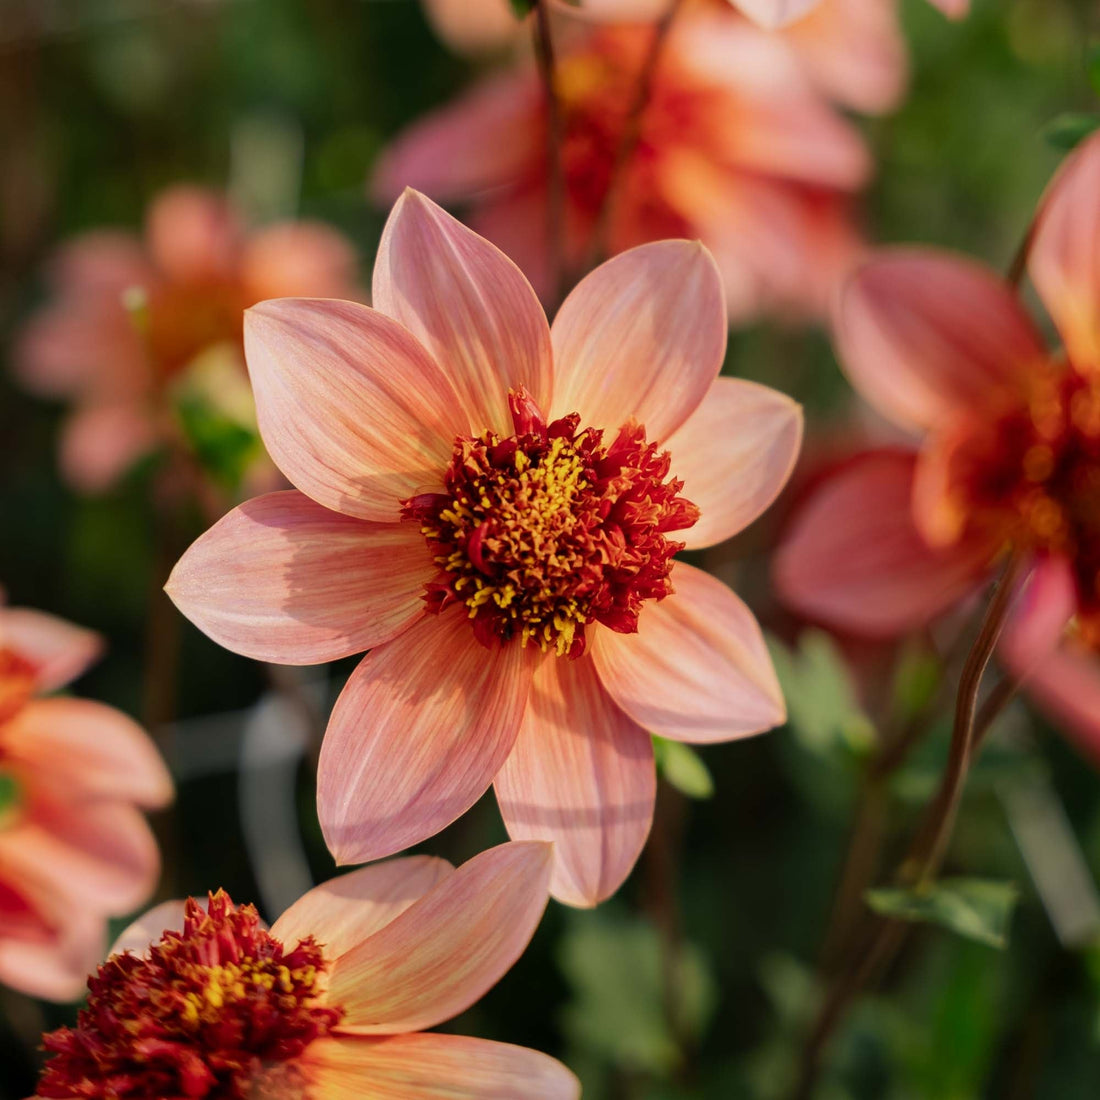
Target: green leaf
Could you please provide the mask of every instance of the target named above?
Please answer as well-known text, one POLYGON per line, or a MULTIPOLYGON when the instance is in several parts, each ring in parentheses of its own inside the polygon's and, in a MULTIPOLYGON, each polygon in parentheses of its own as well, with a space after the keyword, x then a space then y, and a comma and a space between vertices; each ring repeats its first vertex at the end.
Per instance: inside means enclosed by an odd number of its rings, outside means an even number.
POLYGON ((232 487, 239 485, 247 466, 257 453, 258 441, 256 434, 228 417, 221 414, 197 395, 186 395, 178 400, 176 410, 187 439, 203 467, 219 481, 232 487))
POLYGON ((671 785, 689 798, 702 800, 712 797, 715 789, 713 779, 706 765, 699 755, 686 744, 668 740, 653 734, 654 753, 657 770, 671 785))
POLYGON ((1010 920, 1019 895, 1016 886, 1010 883, 968 878, 943 879, 926 887, 913 889, 885 888, 868 890, 864 896, 867 903, 874 911, 882 915, 908 921, 934 923, 975 941, 997 948, 1006 947, 1010 920))
POLYGON ((1087 73, 1090 84, 1096 94, 1100 96, 1100 45, 1093 45, 1089 51, 1087 61, 1087 73))
POLYGON ((536 0, 510 0, 510 5, 513 12, 516 17, 521 19, 526 17, 536 6, 536 0))
POLYGON ((938 655, 926 645, 920 642, 912 642, 905 645, 898 659, 894 675, 893 692, 895 713, 902 722, 908 721, 923 711, 932 700, 939 686, 942 673, 942 663, 938 655))
POLYGON ((1055 148, 1067 151, 1071 150, 1100 126, 1100 116, 1081 112, 1066 112, 1054 118, 1043 128, 1043 136, 1048 143, 1055 148))
POLYGON ((22 800, 22 787, 14 775, 6 771, 0 771, 0 824, 2 824, 5 818, 17 809, 22 800))

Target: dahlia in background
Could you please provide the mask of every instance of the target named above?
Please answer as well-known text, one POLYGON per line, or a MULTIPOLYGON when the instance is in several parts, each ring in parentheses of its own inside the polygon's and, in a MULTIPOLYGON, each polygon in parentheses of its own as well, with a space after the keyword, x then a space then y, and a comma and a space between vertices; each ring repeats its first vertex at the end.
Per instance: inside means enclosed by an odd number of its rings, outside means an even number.
POLYGON ((456 1035, 422 1033, 467 1009, 501 978, 525 949, 545 909, 550 861, 549 845, 512 842, 480 854, 456 870, 443 860, 420 856, 374 865, 326 883, 303 896, 267 931, 252 906, 237 907, 224 892, 157 907, 124 934, 115 951, 89 981, 89 997, 74 1029, 62 1028, 43 1039, 49 1058, 35 1094, 39 1098, 116 1097, 120 1100, 161 1100, 166 1097, 253 1097, 274 1100, 357 1100, 368 1097, 408 1100, 575 1100, 581 1090, 574 1076, 559 1062, 529 1049, 456 1035))
MULTIPOLYGON (((674 24, 657 70, 636 148, 619 173, 615 167, 653 30, 646 26, 602 26, 561 48, 556 79, 564 117, 564 260, 571 271, 582 271, 599 251, 614 254, 644 242, 672 237, 700 238, 712 252, 723 276, 731 318, 738 322, 770 311, 813 317, 824 312, 830 292, 860 252, 861 241, 852 219, 853 202, 871 174, 870 158, 858 133, 816 90, 788 45, 727 13, 692 9, 674 24)), ((545 299, 553 297, 555 277, 547 240, 549 188, 544 94, 532 63, 520 62, 510 72, 490 77, 463 98, 410 127, 382 156, 371 187, 379 201, 392 201, 407 184, 441 201, 465 204, 471 225, 515 259, 545 299)))
POLYGON ((155 809, 172 799, 172 783, 151 742, 137 725, 117 710, 84 699, 42 697, 80 675, 101 650, 99 636, 41 612, 0 606, 0 982, 46 1000, 69 1001, 80 995, 88 972, 102 956, 108 917, 127 914, 149 899, 160 871, 156 844, 139 808, 155 809))
POLYGON ((785 721, 783 700, 756 620, 724 584, 673 556, 722 541, 750 524, 778 494, 797 459, 802 412, 792 400, 764 386, 718 376, 727 334, 720 279, 710 256, 698 243, 670 240, 643 246, 606 262, 577 286, 550 327, 529 283, 504 255, 416 192, 408 192, 394 208, 381 241, 373 282, 374 309, 335 301, 284 300, 262 303, 246 318, 246 349, 263 437, 273 458, 298 490, 259 497, 231 512, 194 544, 177 565, 166 588, 179 608, 218 643, 253 658, 289 664, 315 663, 369 650, 336 703, 319 760, 318 805, 326 840, 340 863, 362 862, 401 850, 437 832, 473 805, 492 783, 511 836, 555 840, 552 893, 571 904, 592 905, 614 892, 632 868, 650 829, 656 785, 651 733, 688 742, 720 742, 770 729, 785 721))
POLYGON ((822 486, 797 517, 776 561, 776 580, 788 603, 838 628, 885 637, 920 627, 978 588, 1010 552, 1022 557, 1033 572, 1002 646, 1002 655, 1038 701, 1100 761, 1100 274, 1100 137, 1092 137, 1068 161, 1039 209, 1030 257, 1031 278, 1062 338, 1062 350, 1050 352, 1015 296, 996 274, 969 260, 930 250, 885 250, 860 269, 841 300, 836 321, 840 357, 854 385, 882 414, 923 436, 918 449, 869 452, 822 486))
POLYGON ((182 395, 210 403, 216 415, 246 429, 255 425, 242 362, 242 316, 244 308, 267 297, 295 294, 356 298, 356 258, 352 247, 333 229, 318 223, 283 223, 248 232, 224 196, 195 187, 181 186, 162 193, 149 209, 144 239, 122 231, 95 230, 61 247, 50 269, 51 300, 29 323, 16 346, 16 373, 29 390, 73 404, 61 443, 60 464, 65 477, 78 491, 95 492, 108 488, 141 457, 180 433, 175 404, 182 395))

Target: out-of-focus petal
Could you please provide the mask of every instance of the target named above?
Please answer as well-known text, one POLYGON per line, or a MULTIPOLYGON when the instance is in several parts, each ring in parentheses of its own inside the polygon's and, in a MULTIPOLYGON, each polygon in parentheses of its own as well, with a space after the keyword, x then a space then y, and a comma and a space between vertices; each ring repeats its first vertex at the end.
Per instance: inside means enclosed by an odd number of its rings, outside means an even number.
POLYGON ((923 626, 974 590, 991 565, 993 547, 970 541, 940 550, 931 549, 912 521, 912 496, 916 456, 903 451, 868 452, 828 479, 800 510, 774 561, 774 581, 783 600, 798 612, 836 627, 875 637, 892 637, 923 626))
POLYGON ((387 1036, 382 1038, 344 1037, 319 1041, 310 1047, 305 1060, 312 1078, 324 1100, 415 1100, 580 1100, 580 1085, 574 1075, 559 1062, 540 1052, 497 1042, 455 1035, 430 1033, 387 1036))
POLYGON ((377 932, 333 962, 327 996, 347 1010, 339 1030, 363 1034, 394 1034, 433 1027, 471 1006, 508 971, 526 948, 546 907, 552 859, 552 845, 538 842, 509 842, 475 856, 377 932))
POLYGON ((318 780, 318 813, 327 844, 339 864, 359 863, 390 855, 433 835, 466 811, 489 787, 515 742, 530 687, 532 656, 518 645, 508 645, 493 653, 478 643, 462 610, 453 609, 438 616, 426 616, 393 641, 370 652, 352 674, 335 705, 321 751, 318 780))
POLYGON ((123 292, 134 286, 148 287, 157 278, 142 244, 136 235, 123 231, 104 229, 87 232, 63 245, 49 264, 50 282, 61 295, 99 296, 117 301, 123 292))
POLYGON ((555 378, 552 416, 579 412, 584 423, 614 432, 631 417, 643 425, 650 440, 666 440, 699 406, 721 368, 727 337, 726 316, 721 280, 712 256, 699 242, 668 240, 639 246, 612 258, 583 279, 566 298, 552 325, 555 378))
POLYGON ((466 431, 465 421, 456 411, 457 395, 441 370, 411 334, 385 314, 356 303, 315 299, 278 299, 254 306, 245 314, 245 349, 255 394, 259 428, 272 459, 297 487, 326 508, 376 522, 393 522, 400 518, 400 501, 422 492, 439 489, 456 436, 466 431))
POLYGON ((955 19, 959 19, 965 16, 970 11, 970 0, 929 0, 930 3, 950 18, 955 19))
POLYGON ((437 572, 415 523, 368 523, 325 508, 300 492, 286 490, 251 499, 226 515, 191 546, 174 568, 165 589, 183 613, 222 646, 255 659, 293 665, 320 663, 363 652, 400 634, 423 613, 423 587, 437 572))
POLYGON ((185 902, 181 900, 169 900, 155 906, 125 928, 109 949, 108 956, 130 952, 140 956, 147 956, 150 946, 160 941, 164 933, 168 931, 182 932, 184 926, 185 902))
POLYGON ((522 25, 508 0, 424 0, 423 5, 429 21, 436 32, 449 46, 464 53, 476 54, 498 50, 514 42, 520 34, 522 25))
POLYGON ((93 913, 74 907, 63 924, 55 928, 44 925, 40 933, 29 937, 0 935, 0 983, 34 997, 54 1002, 65 1003, 78 1000, 85 991, 88 977, 102 959, 106 928, 105 919, 93 913))
POLYGON ((822 0, 732 0, 735 6, 757 23, 768 29, 776 29, 787 25, 803 17, 822 0))
POLYGON ((883 414, 904 427, 931 428, 962 411, 984 407, 1002 391, 1017 388, 1024 372, 1045 354, 1039 335, 1010 290, 993 272, 965 258, 927 249, 885 249, 859 268, 842 295, 835 320, 841 361, 854 385, 883 414))
POLYGON ((79 407, 71 414, 64 427, 61 444, 60 465, 65 478, 74 489, 87 493, 100 493, 111 487, 143 456, 154 448, 158 440, 158 433, 151 412, 142 405, 132 402, 110 402, 89 404, 79 407))
POLYGON ((290 948, 308 936, 312 936, 322 945, 326 958, 333 959, 348 952, 369 936, 383 927, 454 872, 453 866, 445 860, 427 856, 415 856, 381 862, 332 879, 309 891, 285 911, 272 928, 272 935, 290 948))
POLYGON ((529 702, 515 747, 495 781, 497 800, 512 839, 554 841, 554 865, 550 888, 555 898, 570 905, 593 906, 615 893, 633 867, 645 843, 652 821, 656 781, 651 737, 613 702, 601 683, 590 656, 576 660, 546 659, 535 674, 529 702))
POLYGON ((672 575, 674 594, 646 607, 639 616, 638 634, 618 634, 604 628, 594 635, 592 652, 601 680, 613 699, 642 727, 665 738, 697 743, 720 742, 762 732, 782 724, 786 717, 784 701, 760 628, 751 612, 725 584, 701 570, 678 561, 672 575))
POLYGON ((100 635, 52 615, 30 609, 0 607, 0 648, 10 648, 34 665, 38 688, 43 691, 55 690, 79 676, 102 652, 104 643, 100 635))
POLYGON ((250 302, 283 297, 356 298, 357 256, 350 242, 334 229, 322 223, 296 222, 270 226, 250 237, 245 245, 241 261, 241 276, 245 289, 245 297, 250 302))
POLYGON ((28 765, 37 775, 47 777, 50 783, 62 786, 77 812, 76 798, 129 801, 148 808, 161 808, 173 799, 173 784, 167 769, 149 736, 131 718, 113 708, 92 700, 60 697, 33 701, 19 711, 4 728, 3 745, 12 762, 28 765))
POLYGON ((689 549, 712 545, 741 531, 771 504, 788 480, 801 446, 803 419, 800 405, 771 388, 739 379, 719 378, 712 386, 700 406, 667 441, 674 476, 684 481, 683 495, 699 507, 702 515, 696 525, 681 534, 689 549))
POLYGON ((1071 359, 1079 369, 1100 370, 1100 134, 1094 134, 1066 161, 1041 204, 1029 260, 1030 272, 1044 303, 1057 325, 1071 359))
POLYGON ((508 408, 508 390, 524 387, 543 411, 549 406, 552 376, 549 325, 535 293, 517 266, 495 247, 456 220, 423 195, 410 189, 396 202, 383 234, 374 268, 373 301, 376 308, 403 324, 428 350, 445 371, 459 397, 470 430, 478 435, 488 427, 506 436, 514 431, 508 408))
POLYGON ((1001 655, 1015 670, 1018 675, 1025 675, 1053 653, 1063 641, 1067 626, 1077 611, 1076 587, 1070 562, 1060 556, 1041 558, 1024 582, 1001 639, 999 650, 1001 655))
POLYGON ((241 226, 228 201, 221 195, 200 187, 181 185, 163 192, 150 207, 147 219, 147 238, 152 256, 159 269, 171 279, 180 282, 199 282, 232 278, 239 260, 242 237, 241 226))
POLYGON ((1100 659, 1096 653, 1068 641, 1033 668, 1023 683, 1027 694, 1091 759, 1096 766, 1100 768, 1100 659))

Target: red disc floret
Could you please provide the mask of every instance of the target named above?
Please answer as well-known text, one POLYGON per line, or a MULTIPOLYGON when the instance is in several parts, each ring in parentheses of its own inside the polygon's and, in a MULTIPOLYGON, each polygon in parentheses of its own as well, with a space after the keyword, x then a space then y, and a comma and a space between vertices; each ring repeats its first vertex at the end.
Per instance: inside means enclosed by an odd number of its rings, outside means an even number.
POLYGON ((89 981, 89 997, 74 1029, 63 1028, 44 1036, 45 1050, 50 1054, 35 1096, 108 1100, 257 1100, 308 1100, 309 1080, 296 1062, 312 1041, 328 1034, 340 1020, 341 1010, 318 1003, 326 967, 321 948, 309 937, 289 951, 263 928, 254 906, 236 907, 223 891, 209 897, 207 908, 189 898, 183 932, 167 931, 145 957, 130 953, 112 956, 89 981))
POLYGON ((582 428, 576 412, 548 423, 525 392, 509 397, 515 434, 504 438, 492 432, 457 439, 442 494, 426 494, 404 502, 404 516, 418 523, 441 573, 425 592, 429 608, 436 613, 455 603, 464 604, 479 641, 489 646, 514 639, 575 658, 585 651, 585 627, 594 621, 624 634, 635 631, 643 602, 670 594, 673 557, 685 544, 667 538, 668 533, 688 529, 698 520, 698 509, 680 495, 684 483, 669 476, 670 456, 645 439, 644 427, 629 421, 606 447, 601 429, 582 428))

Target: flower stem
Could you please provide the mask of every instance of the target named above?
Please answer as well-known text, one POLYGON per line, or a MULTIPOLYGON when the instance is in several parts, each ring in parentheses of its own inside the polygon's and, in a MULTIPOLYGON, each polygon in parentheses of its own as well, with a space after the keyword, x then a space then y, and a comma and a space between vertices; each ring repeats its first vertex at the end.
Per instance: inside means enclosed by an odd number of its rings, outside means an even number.
POLYGON ((547 0, 535 0, 534 45, 541 80, 543 85, 547 115, 546 150, 548 181, 547 226, 547 243, 551 282, 557 302, 564 296, 565 270, 565 187, 563 158, 564 122, 557 82, 557 67, 547 0))

